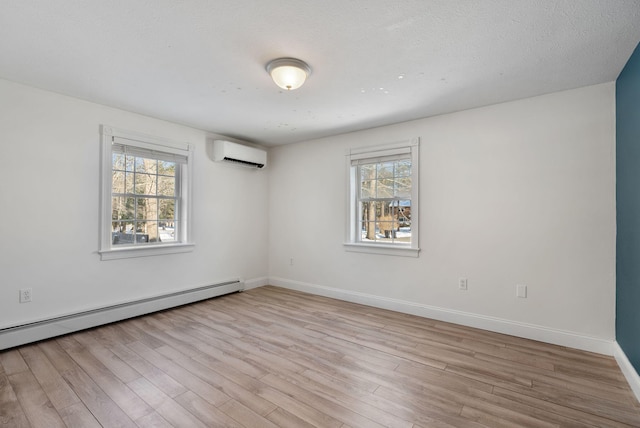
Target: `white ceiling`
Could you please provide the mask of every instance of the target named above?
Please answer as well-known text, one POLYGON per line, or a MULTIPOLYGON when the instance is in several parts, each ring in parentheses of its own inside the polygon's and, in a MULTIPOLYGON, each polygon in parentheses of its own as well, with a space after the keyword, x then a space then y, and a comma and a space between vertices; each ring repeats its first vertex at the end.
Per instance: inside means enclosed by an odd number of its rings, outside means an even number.
POLYGON ((290 143, 615 80, 640 40, 640 0, 182 0, 0 0, 0 77, 29 85, 265 145, 290 143), (303 88, 289 92, 277 88, 265 71, 266 62, 285 55, 307 61, 314 71, 303 88))

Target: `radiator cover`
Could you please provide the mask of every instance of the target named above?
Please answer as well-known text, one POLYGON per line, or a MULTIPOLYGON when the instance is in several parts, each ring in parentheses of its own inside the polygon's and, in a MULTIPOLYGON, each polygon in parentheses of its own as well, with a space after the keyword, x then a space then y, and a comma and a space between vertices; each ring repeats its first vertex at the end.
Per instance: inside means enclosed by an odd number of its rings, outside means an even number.
POLYGON ((0 350, 14 347, 33 342, 58 336, 89 328, 154 312, 243 290, 244 282, 240 280, 233 280, 220 283, 129 302, 76 313, 6 328, 0 330, 0 350))

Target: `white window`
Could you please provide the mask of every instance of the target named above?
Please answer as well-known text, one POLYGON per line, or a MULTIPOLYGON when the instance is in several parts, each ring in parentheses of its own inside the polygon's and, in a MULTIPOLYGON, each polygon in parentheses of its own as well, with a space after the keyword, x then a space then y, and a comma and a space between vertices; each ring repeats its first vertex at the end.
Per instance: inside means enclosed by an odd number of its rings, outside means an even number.
POLYGON ((347 165, 349 172, 349 194, 347 239, 344 247, 349 251, 417 257, 419 252, 418 239, 418 178, 419 140, 415 139, 398 143, 350 150, 347 155, 347 165))
POLYGON ((191 150, 188 144, 182 144, 154 137, 138 135, 102 125, 101 196, 101 235, 100 252, 102 260, 191 251, 194 245, 189 240, 191 150))

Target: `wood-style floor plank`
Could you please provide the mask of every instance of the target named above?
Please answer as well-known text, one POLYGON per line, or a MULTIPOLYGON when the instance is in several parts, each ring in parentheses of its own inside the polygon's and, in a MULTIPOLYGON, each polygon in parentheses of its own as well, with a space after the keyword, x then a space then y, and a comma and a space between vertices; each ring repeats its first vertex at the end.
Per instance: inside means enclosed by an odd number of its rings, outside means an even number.
POLYGON ((72 428, 100 428, 102 426, 95 418, 84 404, 80 403, 80 402, 58 410, 58 411, 66 426, 72 428))
POLYGON ((25 371, 30 370, 20 353, 18 349, 12 349, 0 353, 0 364, 3 368, 3 372, 8 376, 25 371))
POLYGON ((273 287, 267 286, 104 326, 38 343, 0 352, 0 427, 83 427, 112 426, 165 427, 325 427, 348 428, 385 426, 406 428, 435 427, 640 427, 640 407, 613 358, 562 347, 273 287))
MULTIPOLYGON (((7 377, 4 373, 0 373, 0 427, 27 427, 31 426, 17 397, 7 377)), ((4 371, 0 369, 0 372, 4 371)))
POLYGON ((25 346, 20 349, 20 353, 23 358, 55 408, 60 410, 81 402, 80 400, 40 349, 35 345, 25 346))
POLYGON ((46 394, 31 371, 22 371, 8 377, 9 381, 22 408, 31 425, 37 426, 60 427, 64 427, 65 425, 60 416, 51 403, 46 394))
POLYGON ((207 425, 173 399, 165 394, 145 379, 141 378, 127 384, 150 406, 154 408, 159 415, 163 417, 166 421, 175 426, 186 426, 198 428, 206 428, 207 425))
POLYGON ((66 342, 65 338, 47 341, 40 343, 39 346, 54 366, 84 404, 92 415, 104 426, 135 427, 134 423, 117 404, 113 402, 103 390, 93 381, 89 375, 82 370, 60 344, 66 342))
POLYGON ((219 389, 228 396, 243 404, 253 411, 263 416, 273 411, 277 406, 270 402, 261 398, 251 391, 225 377, 217 372, 195 360, 190 358, 173 348, 167 347, 162 347, 157 349, 158 353, 170 359, 175 363, 199 378, 206 379, 208 383, 215 385, 219 389))
POLYGON ((84 371, 99 388, 106 393, 109 398, 122 409, 127 416, 134 421, 150 413, 154 410, 145 404, 146 403, 115 375, 111 372, 88 352, 72 350, 68 352, 71 357, 84 371))

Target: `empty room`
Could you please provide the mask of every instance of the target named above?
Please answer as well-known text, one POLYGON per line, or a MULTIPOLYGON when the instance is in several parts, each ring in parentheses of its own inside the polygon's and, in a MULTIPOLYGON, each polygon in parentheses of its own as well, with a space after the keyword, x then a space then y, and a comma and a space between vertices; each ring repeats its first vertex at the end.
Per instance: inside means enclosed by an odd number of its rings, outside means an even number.
POLYGON ((351 1, 237 0, 4 0, 0 2, 0 352, 0 427, 640 427, 640 101, 640 2, 633 0, 355 0, 351 1))

